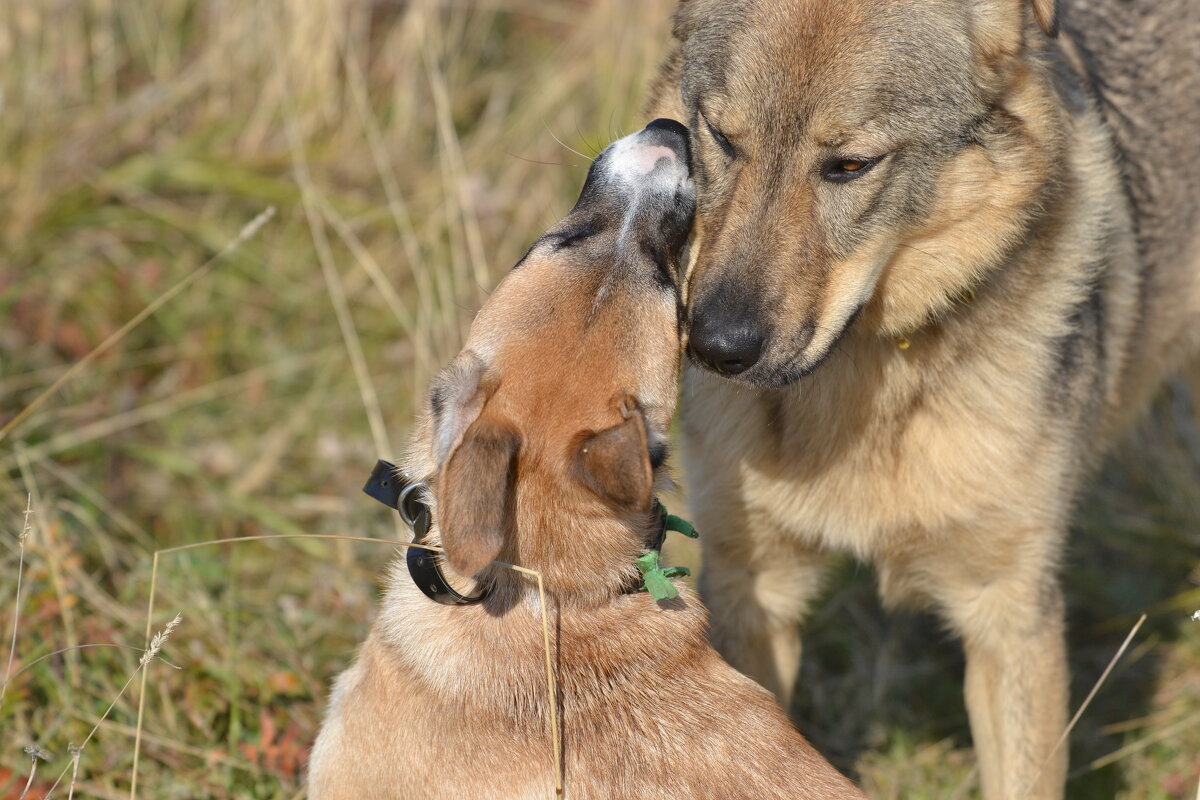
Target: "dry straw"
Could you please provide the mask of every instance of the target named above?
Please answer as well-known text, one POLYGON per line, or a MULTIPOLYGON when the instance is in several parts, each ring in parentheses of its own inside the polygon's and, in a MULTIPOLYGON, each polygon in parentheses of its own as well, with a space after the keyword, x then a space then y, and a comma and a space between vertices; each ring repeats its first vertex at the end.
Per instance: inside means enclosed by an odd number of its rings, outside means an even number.
POLYGON ((109 350, 140 324, 176 296, 208 273, 226 256, 256 235, 259 231, 275 214, 275 208, 270 206, 245 225, 239 233, 224 247, 207 261, 156 298, 132 318, 75 363, 46 389, 4 425, 0 427, 0 442, 48 398, 98 357, 109 350))
MULTIPOLYGON (((150 634, 154 608, 160 556, 214 546, 261 541, 273 541, 293 539, 334 540, 383 544, 400 548, 415 547, 436 553, 444 552, 440 547, 374 538, 327 534, 273 534, 212 540, 159 549, 153 555, 150 591, 146 610, 147 626, 147 652, 139 669, 152 658, 178 621, 178 617, 161 632, 152 638, 150 634)), ((555 780, 555 796, 563 795, 563 781, 556 683, 553 666, 548 613, 542 572, 503 562, 496 561, 491 563, 531 577, 537 581, 546 670, 548 710, 548 723, 551 739, 555 780)), ((136 800, 138 768, 143 730, 147 672, 142 668, 129 799, 136 800)))
MULTIPOLYGON (((68 800, 73 800, 82 752, 128 689, 139 672, 145 675, 147 665, 159 656, 161 650, 182 620, 182 614, 177 614, 168 624, 151 639, 149 647, 142 653, 137 666, 84 739, 80 745, 69 744, 68 749, 70 760, 44 795, 44 800, 50 800, 63 779, 70 773, 68 800)), ((35 780, 39 762, 49 760, 53 755, 37 745, 28 745, 23 750, 30 758, 30 771, 19 800, 26 798, 35 780)), ((82 645, 77 647, 61 649, 38 659, 25 667, 21 671, 48 657, 81 647, 96 647, 105 645, 82 645)), ((11 679, 5 679, 5 688, 11 679)))
POLYGON ((21 603, 21 597, 25 549, 25 544, 31 532, 30 517, 33 513, 32 504, 32 493, 27 495, 27 505, 25 510, 22 529, 18 537, 19 555, 17 579, 15 594, 13 617, 13 626, 10 650, 4 675, 4 682, 0 686, 0 707, 2 707, 4 698, 6 694, 14 658, 21 603))
POLYGON ((1081 705, 1061 735, 1049 754, 1044 758, 1033 778, 1022 794, 1022 798, 1028 797, 1037 783, 1047 765, 1066 741, 1071 732, 1111 673, 1116 664, 1126 651, 1143 624, 1147 620, 1147 615, 1143 613, 1134 625, 1081 705))
POLYGON ((78 770, 79 757, 84 749, 131 685, 139 671, 143 676, 143 685, 147 666, 158 654, 182 619, 182 614, 177 614, 165 627, 154 636, 149 647, 139 660, 138 665, 117 694, 78 747, 70 747, 71 761, 62 771, 45 796, 45 800, 49 800, 55 790, 70 770, 71 780, 69 796, 73 795, 75 780, 78 770))
MULTIPOLYGON (((44 800, 49 800, 63 779, 70 772, 68 800, 73 798, 82 752, 128 689, 139 671, 144 675, 147 665, 158 656, 174 629, 180 624, 182 617, 178 615, 151 639, 148 647, 142 654, 134 671, 80 744, 68 746, 70 761, 44 795, 44 800)), ((120 647, 119 645, 103 644, 74 645, 48 653, 24 665, 14 674, 12 670, 20 619, 22 581, 25 559, 25 545, 32 531, 30 517, 35 513, 32 504, 32 493, 28 493, 21 531, 18 537, 19 554, 17 583, 14 604, 12 638, 3 680, 0 684, 0 707, 13 679, 38 663, 53 656, 85 648, 102 647, 120 647)), ((19 800, 27 797, 33 785, 40 762, 49 760, 52 756, 48 751, 35 744, 25 746, 24 751, 30 758, 30 768, 26 783, 20 795, 19 800)))
POLYGON ((48 760, 52 755, 47 751, 35 745, 31 745, 24 748, 24 752, 29 756, 31 761, 30 772, 26 784, 19 797, 19 800, 24 800, 28 794, 36 774, 38 762, 48 760))

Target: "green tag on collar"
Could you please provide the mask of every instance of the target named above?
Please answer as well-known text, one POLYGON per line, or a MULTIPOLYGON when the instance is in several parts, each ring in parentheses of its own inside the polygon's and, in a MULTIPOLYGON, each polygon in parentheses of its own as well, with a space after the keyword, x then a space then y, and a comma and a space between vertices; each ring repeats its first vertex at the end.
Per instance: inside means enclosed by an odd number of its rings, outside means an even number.
POLYGON ((668 513, 666 519, 665 530, 679 533, 690 538, 698 538, 699 535, 694 526, 689 522, 680 517, 668 513))
POLYGON ((634 562, 643 576, 643 587, 655 601, 673 599, 679 596, 678 590, 669 578, 689 575, 690 571, 684 567, 672 567, 662 568, 659 563, 660 555, 659 550, 650 550, 634 562))

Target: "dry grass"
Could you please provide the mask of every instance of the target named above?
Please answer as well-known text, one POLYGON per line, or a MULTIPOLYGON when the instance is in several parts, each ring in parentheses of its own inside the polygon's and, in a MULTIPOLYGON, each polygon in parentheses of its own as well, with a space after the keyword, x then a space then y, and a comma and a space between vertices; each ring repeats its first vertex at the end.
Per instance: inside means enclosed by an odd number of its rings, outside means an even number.
MULTIPOLYGON (((26 795, 40 798, 65 768, 81 796, 127 798, 139 691, 120 689, 137 670, 147 622, 144 613, 154 550, 217 538, 273 534, 394 535, 393 521, 357 491, 375 458, 397 454, 431 371, 454 353, 486 290, 540 230, 570 208, 587 155, 638 122, 645 82, 666 45, 671 0, 617 2, 284 0, 62 0, 0 7, 0 371, 0 468, 8 479, 0 495, 0 642, 11 642, 11 609, 21 609, 10 683, 0 698, 0 798, 19 798, 31 773, 26 746, 49 751, 26 795), (89 361, 22 420, 16 415, 143 310, 182 281, 186 288, 89 361), (255 237, 204 269, 250 220, 270 205, 278 213, 255 237), (23 550, 18 536, 28 502, 35 511, 23 550), (78 759, 68 746, 96 733, 78 759)), ((288 539, 182 553, 160 574, 157 603, 187 616, 163 653, 180 671, 149 665, 138 792, 150 797, 296 798, 328 681, 346 663, 370 621, 375 583, 386 557, 366 544, 288 539)), ((1142 609, 1151 619, 1075 732, 1073 794, 1078 797, 1191 798, 1200 772, 1200 625, 1186 619, 1200 604, 1200 437, 1186 386, 1179 382, 1136 438, 1105 469, 1079 517, 1068 581, 1080 700, 1142 609)), ((868 575, 848 564, 813 624, 798 712, 815 740, 882 797, 968 797, 974 792, 955 647, 922 618, 886 617, 876 607, 868 575)))

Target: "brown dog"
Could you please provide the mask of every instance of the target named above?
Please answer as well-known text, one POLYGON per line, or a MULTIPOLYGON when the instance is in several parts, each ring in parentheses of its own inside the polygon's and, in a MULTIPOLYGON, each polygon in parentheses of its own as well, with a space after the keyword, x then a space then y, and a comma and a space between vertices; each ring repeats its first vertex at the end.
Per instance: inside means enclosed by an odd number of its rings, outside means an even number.
POLYGON ((683 585, 678 598, 658 603, 641 591, 635 562, 657 538, 660 518, 653 488, 674 406, 680 349, 675 275, 694 206, 684 127, 663 119, 611 146, 596 159, 575 210, 540 239, 487 301, 472 326, 466 349, 434 382, 428 414, 405 472, 429 482, 433 543, 440 542, 455 574, 474 577, 487 599, 471 605, 440 605, 424 596, 401 563, 393 571, 380 616, 355 665, 338 679, 312 759, 309 796, 317 800, 349 798, 542 798, 553 796, 555 786, 540 607, 535 582, 490 562, 496 559, 538 570, 545 576, 559 694, 565 793, 574 798, 862 798, 861 793, 817 754, 793 728, 768 692, 729 667, 706 642, 706 611, 683 585))
POLYGON ((684 375, 683 421, 685 472, 696 521, 706 534, 702 590, 713 615, 713 641, 725 656, 787 701, 800 659, 799 626, 820 586, 830 552, 849 553, 875 565, 885 603, 931 606, 962 637, 967 657, 966 701, 987 800, 1060 798, 1066 774, 1066 747, 1054 748, 1067 722, 1067 673, 1058 572, 1072 505, 1083 476, 1120 429, 1143 408, 1163 375, 1200 341, 1200 3, 1184 0, 682 0, 676 20, 677 45, 654 90, 653 113, 689 120, 698 206, 686 293, 688 349, 697 366, 684 375))

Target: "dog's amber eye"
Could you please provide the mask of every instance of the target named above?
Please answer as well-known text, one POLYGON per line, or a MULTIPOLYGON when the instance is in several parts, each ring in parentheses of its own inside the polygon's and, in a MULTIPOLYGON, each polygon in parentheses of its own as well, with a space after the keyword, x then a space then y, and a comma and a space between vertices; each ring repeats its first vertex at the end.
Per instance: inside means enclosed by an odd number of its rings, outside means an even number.
POLYGON ((882 156, 874 158, 866 158, 858 157, 834 159, 827 163, 822 171, 822 177, 828 181, 840 183, 847 182, 861 176, 868 171, 881 160, 882 156))

